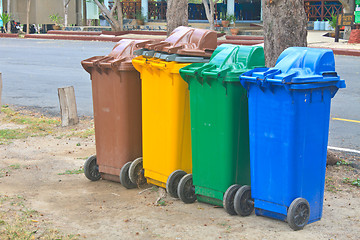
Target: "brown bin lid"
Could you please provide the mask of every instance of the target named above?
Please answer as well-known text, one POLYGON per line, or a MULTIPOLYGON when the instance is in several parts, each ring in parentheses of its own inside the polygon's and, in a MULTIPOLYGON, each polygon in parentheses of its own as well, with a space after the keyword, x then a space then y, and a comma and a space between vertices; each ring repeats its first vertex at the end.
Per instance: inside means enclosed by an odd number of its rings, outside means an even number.
POLYGON ((138 44, 138 47, 142 47, 150 50, 154 50, 160 52, 167 52, 165 53, 184 55, 191 56, 210 57, 217 46, 217 34, 215 31, 204 29, 199 29, 188 27, 181 26, 176 28, 167 39, 158 43, 148 43, 138 44))
POLYGON ((111 69, 119 71, 124 70, 135 70, 132 65, 131 60, 137 56, 132 53, 139 48, 136 46, 139 44, 146 44, 152 41, 145 40, 122 39, 116 44, 109 55, 105 56, 95 56, 91 58, 82 61, 81 63, 84 69, 91 74, 92 67, 99 71, 102 70, 111 69))

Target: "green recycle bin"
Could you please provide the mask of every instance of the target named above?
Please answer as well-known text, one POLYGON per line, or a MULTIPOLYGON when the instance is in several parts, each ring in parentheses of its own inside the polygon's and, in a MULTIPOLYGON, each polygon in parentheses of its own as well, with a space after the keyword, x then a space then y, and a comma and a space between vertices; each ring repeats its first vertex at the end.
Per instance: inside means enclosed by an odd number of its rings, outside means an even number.
POLYGON ((248 106, 247 93, 238 80, 241 74, 256 67, 264 67, 264 52, 261 46, 240 46, 228 44, 223 44, 216 49, 211 58, 209 63, 194 63, 180 69, 180 76, 188 83, 190 94, 191 133, 192 143, 192 174, 185 175, 179 182, 178 193, 180 199, 186 203, 191 203, 196 200, 214 205, 223 206, 229 214, 235 215, 233 201, 236 191, 243 185, 250 183, 249 131, 248 122, 248 106))

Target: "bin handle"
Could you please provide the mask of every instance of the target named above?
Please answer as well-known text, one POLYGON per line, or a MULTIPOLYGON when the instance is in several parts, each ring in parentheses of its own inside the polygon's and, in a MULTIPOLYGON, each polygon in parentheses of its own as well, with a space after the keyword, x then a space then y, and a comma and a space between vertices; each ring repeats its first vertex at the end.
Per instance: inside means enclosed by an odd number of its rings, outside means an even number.
POLYGON ((135 44, 136 48, 144 48, 146 44, 148 44, 152 42, 152 40, 148 40, 141 42, 136 44, 136 46, 135 44))
POLYGON ((148 44, 147 43, 146 48, 152 50, 156 50, 161 46, 165 46, 163 47, 170 45, 170 43, 168 42, 159 42, 161 43, 156 43, 148 44))
MULTIPOLYGON (((221 77, 225 75, 231 68, 229 67, 226 68, 219 71, 214 72, 202 71, 201 74, 202 76, 207 77, 221 77)), ((216 67, 214 64, 212 68, 211 66, 208 70, 212 70, 211 69, 216 67)))
POLYGON ((109 61, 105 62, 106 61, 100 62, 99 61, 99 66, 102 67, 107 68, 111 68, 119 66, 121 62, 125 60, 126 57, 122 57, 118 59, 113 59, 109 61))
MULTIPOLYGON (((172 46, 174 47, 169 47, 167 50, 168 53, 176 53, 178 50, 183 48, 183 46, 172 46)), ((156 47, 155 50, 157 49, 156 47)))
POLYGON ((166 69, 166 63, 160 63, 152 62, 151 65, 156 68, 161 69, 161 70, 166 69))

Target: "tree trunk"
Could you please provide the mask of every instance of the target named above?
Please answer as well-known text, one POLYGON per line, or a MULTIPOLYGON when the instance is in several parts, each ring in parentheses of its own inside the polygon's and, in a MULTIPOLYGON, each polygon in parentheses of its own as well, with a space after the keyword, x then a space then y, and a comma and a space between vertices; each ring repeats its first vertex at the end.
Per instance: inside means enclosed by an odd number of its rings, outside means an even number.
POLYGON ((63 0, 64 12, 64 26, 67 27, 68 25, 68 12, 69 4, 71 0, 63 0))
POLYGON ((26 34, 29 34, 29 30, 30 26, 29 28, 30 20, 29 22, 30 14, 31 0, 27 0, 27 17, 26 19, 27 23, 26 34))
MULTIPOLYGON (((355 0, 340 0, 343 6, 343 13, 349 13, 354 14, 355 6, 355 0)), ((351 31, 351 27, 349 26, 345 26, 344 34, 343 39, 348 40, 350 36, 351 31)))
POLYGON ((11 31, 11 19, 10 6, 10 0, 7 0, 7 14, 9 15, 10 19, 10 20, 7 24, 7 27, 6 31, 7 30, 6 32, 10 33, 11 31))
POLYGON ((82 13, 83 17, 83 26, 86 26, 87 24, 87 17, 86 4, 86 0, 84 0, 82 1, 83 9, 83 15, 82 13))
POLYGON ((262 0, 264 32, 264 40, 265 62, 267 67, 273 67, 282 51, 289 47, 296 46, 304 47, 307 46, 307 20, 304 8, 304 4, 303 0, 262 0))
POLYGON ((202 0, 205 10, 206 16, 209 22, 210 26, 210 30, 214 30, 215 29, 214 24, 215 5, 218 1, 219 0, 202 0))
MULTIPOLYGON (((113 7, 109 12, 108 8, 103 4, 105 3, 101 3, 97 0, 94 0, 95 3, 99 8, 101 12, 104 17, 109 23, 114 31, 121 31, 122 27, 122 21, 119 20, 114 17, 115 9, 117 8, 118 4, 120 5, 117 0, 116 1, 113 7)), ((121 5, 118 9, 118 11, 121 10, 121 5)))
POLYGON ((117 5, 117 13, 118 19, 120 26, 120 31, 123 31, 123 19, 122 6, 120 0, 118 0, 116 1, 117 5))
POLYGON ((167 3, 167 11, 166 15, 167 21, 167 35, 169 36, 172 31, 176 28, 180 26, 188 26, 188 0, 168 0, 167 3))

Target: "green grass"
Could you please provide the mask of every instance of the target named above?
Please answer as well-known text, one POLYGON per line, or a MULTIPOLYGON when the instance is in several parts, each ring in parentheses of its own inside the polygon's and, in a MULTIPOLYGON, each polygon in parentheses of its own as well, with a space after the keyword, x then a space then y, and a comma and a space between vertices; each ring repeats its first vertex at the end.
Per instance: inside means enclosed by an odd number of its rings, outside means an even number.
POLYGON ((3 106, 1 110, 6 115, 2 119, 2 121, 12 123, 19 125, 24 127, 13 129, 4 129, 0 130, 0 144, 7 144, 11 143, 11 140, 18 139, 23 139, 28 137, 45 136, 51 134, 55 128, 60 126, 61 124, 60 120, 55 118, 47 118, 42 115, 38 116, 34 114, 26 115, 14 110, 7 106, 3 106))
POLYGON ((66 170, 66 171, 62 173, 58 173, 58 175, 67 175, 80 174, 84 173, 84 169, 80 168, 82 169, 68 170, 66 170))
POLYGON ((12 165, 11 165, 5 168, 0 168, 0 178, 1 178, 10 174, 12 174, 10 173, 14 170, 16 170, 21 168, 20 164, 14 164, 12 165))
POLYGON ((88 138, 95 135, 94 125, 86 129, 77 130, 77 129, 66 130, 66 134, 61 127, 61 122, 59 118, 52 118, 46 117, 37 113, 26 111, 16 111, 11 108, 7 106, 3 106, 1 109, 5 116, 1 118, 1 122, 6 122, 15 124, 20 126, 19 128, 13 129, 0 129, 0 145, 9 144, 16 139, 24 139, 30 137, 34 137, 52 135, 58 139, 75 137, 84 138, 88 138))
POLYGON ((344 161, 346 160, 340 160, 342 161, 338 161, 336 164, 337 166, 344 165, 349 165, 349 162, 344 161))
POLYGON ((26 201, 23 197, 19 195, 14 197, 10 197, 5 195, 0 195, 0 239, 32 240, 33 239, 43 239, 47 240, 58 239, 70 240, 79 239, 80 235, 78 234, 76 235, 72 234, 66 235, 57 229, 53 229, 49 228, 50 224, 45 221, 43 215, 37 211, 26 207, 26 201))
POLYGON ((344 183, 349 184, 356 187, 360 187, 360 178, 355 179, 345 178, 343 180, 344 183))

